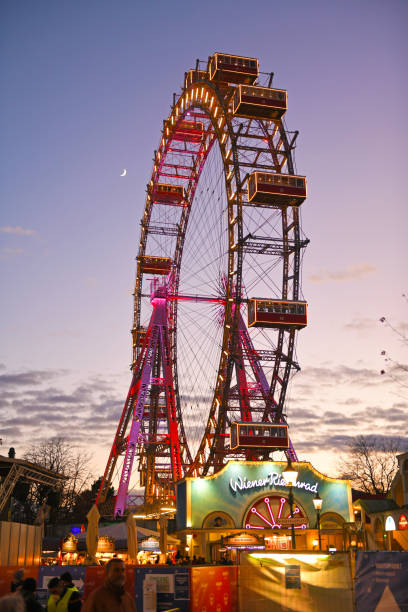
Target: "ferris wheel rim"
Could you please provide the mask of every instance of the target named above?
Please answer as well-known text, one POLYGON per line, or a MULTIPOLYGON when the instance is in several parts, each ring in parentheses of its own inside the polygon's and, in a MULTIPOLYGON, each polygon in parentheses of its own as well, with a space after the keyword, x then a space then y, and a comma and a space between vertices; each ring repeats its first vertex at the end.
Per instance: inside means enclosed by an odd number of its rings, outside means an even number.
MULTIPOLYGON (((228 251, 229 263, 228 267, 230 272, 232 262, 236 261, 237 280, 235 286, 238 290, 234 293, 230 281, 227 287, 226 300, 226 313, 224 321, 223 340, 223 346, 220 350, 220 360, 218 371, 217 382, 228 364, 222 356, 223 350, 236 330, 240 299, 242 280, 242 249, 239 244, 243 237, 242 214, 242 187, 244 182, 240 177, 238 154, 232 126, 221 93, 213 83, 207 80, 202 80, 194 83, 184 90, 176 104, 174 105, 168 121, 173 117, 178 108, 180 109, 183 100, 187 99, 187 104, 183 103, 183 112, 178 112, 178 119, 169 135, 168 139, 162 138, 163 152, 160 156, 164 160, 166 156, 166 143, 171 142, 171 135, 175 130, 176 124, 185 118, 189 109, 199 106, 206 113, 213 126, 216 135, 213 143, 217 140, 218 147, 225 162, 221 140, 225 132, 220 132, 217 118, 208 111, 208 107, 193 102, 195 93, 200 89, 205 92, 209 91, 215 96, 229 134, 231 154, 234 159, 234 171, 237 188, 235 196, 237 202, 236 209, 238 219, 235 222, 234 236, 239 237, 236 243, 229 241, 228 251), (188 99, 191 95, 189 107, 188 99)), ((217 393, 216 387, 214 394, 206 428, 198 451, 191 465, 189 474, 197 474, 207 472, 209 468, 203 467, 203 448, 208 442, 209 424, 214 415, 216 409, 214 405, 218 398, 222 397, 222 390, 217 393)), ((178 262, 175 266, 176 283, 173 287, 176 294, 180 277, 180 270, 183 254, 183 244, 176 247, 175 258, 178 262)), ((154 167, 149 185, 159 184, 159 177, 158 168, 154 167)), ((291 152, 286 138, 284 145, 289 167, 293 168, 291 152)), ((141 237, 141 246, 139 250, 139 257, 145 255, 146 242, 141 237)), ((148 194, 144 215, 153 204, 148 194)), ((278 344, 282 345, 285 332, 280 330, 278 336, 278 344)), ((176 374, 175 381, 176 393, 179 406, 178 378, 176 374)), ((189 207, 193 206, 195 189, 198 183, 197 179, 189 207)), ((290 340, 293 348, 295 333, 291 331, 290 340)), ((285 134, 283 123, 279 120, 279 130, 285 134)), ((227 189, 227 175, 224 164, 224 180, 227 189)), ((186 438, 181 417, 182 438, 186 438)), ((141 290, 141 284, 138 295, 134 298, 140 300, 141 290)), ((155 163, 160 153, 160 148, 155 155, 155 163)), ((275 368, 279 368, 280 362, 276 359, 275 368)), ((290 365, 285 371, 290 374, 290 365)), ((140 326, 140 317, 137 321, 137 326, 140 326)), ((174 332, 177 337, 177 323, 174 332)), ((177 372, 177 359, 175 359, 175 367, 177 372)), ((203 156, 203 166, 207 158, 203 156)), ((286 292, 281 290, 284 298, 286 292)), ((231 211, 229 205, 228 216, 231 211)), ((222 426, 218 422, 218 429, 222 426)), ((177 311, 174 319, 177 320, 177 311)))

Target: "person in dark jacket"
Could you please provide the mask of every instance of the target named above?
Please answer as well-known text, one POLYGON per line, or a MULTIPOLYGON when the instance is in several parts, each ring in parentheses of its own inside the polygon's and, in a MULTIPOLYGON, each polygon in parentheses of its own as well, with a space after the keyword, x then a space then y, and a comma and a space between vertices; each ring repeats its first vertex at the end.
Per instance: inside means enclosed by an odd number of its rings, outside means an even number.
POLYGON ((112 558, 106 565, 106 575, 104 584, 93 591, 87 598, 84 604, 83 612, 136 612, 136 606, 134 600, 125 590, 125 564, 120 558, 112 558))
POLYGON ((25 612, 44 612, 43 608, 37 599, 36 594, 36 590, 37 584, 35 579, 30 577, 25 579, 22 584, 20 592, 25 604, 25 612))

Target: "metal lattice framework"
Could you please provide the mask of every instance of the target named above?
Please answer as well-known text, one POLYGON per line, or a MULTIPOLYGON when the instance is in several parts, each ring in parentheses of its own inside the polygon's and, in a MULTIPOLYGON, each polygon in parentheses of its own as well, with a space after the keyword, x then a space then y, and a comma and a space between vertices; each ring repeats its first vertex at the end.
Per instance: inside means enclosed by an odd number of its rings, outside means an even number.
MULTIPOLYGON (((114 512, 121 515, 126 507, 133 461, 137 457, 141 485, 145 487, 145 501, 149 503, 174 498, 174 482, 186 475, 205 475, 218 471, 228 458, 268 459, 270 452, 257 450, 232 452, 229 447, 229 424, 234 421, 248 421, 286 423, 285 398, 291 375, 299 369, 295 354, 296 328, 288 326, 272 329, 248 328, 245 322, 248 299, 253 297, 295 301, 300 299, 300 274, 302 253, 308 242, 301 232, 299 206, 254 204, 248 200, 248 176, 255 170, 269 173, 295 175, 293 152, 297 134, 286 131, 282 118, 266 119, 237 116, 233 111, 233 99, 237 85, 211 78, 210 59, 207 65, 197 61, 195 70, 186 73, 184 88, 178 98, 175 93, 170 115, 164 122, 159 148, 154 154, 154 164, 142 220, 134 298, 132 382, 115 438, 99 494, 99 502, 103 501, 116 473, 120 479, 114 512)), ((255 84, 271 88, 272 75, 259 75, 255 84)), ((293 460, 298 459, 291 443, 285 454, 293 460)))
POLYGON ((60 488, 67 479, 67 477, 36 464, 26 461, 13 458, 0 456, 0 514, 4 510, 18 482, 32 483, 44 485, 50 488, 60 488))

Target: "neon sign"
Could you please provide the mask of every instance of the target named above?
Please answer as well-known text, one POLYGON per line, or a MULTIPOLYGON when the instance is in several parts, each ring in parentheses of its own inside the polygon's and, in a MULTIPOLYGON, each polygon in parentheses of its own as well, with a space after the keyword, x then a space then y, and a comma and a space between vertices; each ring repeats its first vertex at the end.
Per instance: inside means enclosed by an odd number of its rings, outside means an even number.
POLYGON ((398 527, 400 530, 404 529, 408 529, 408 521, 407 517, 403 514, 402 513, 399 519, 398 526, 398 527))
POLYGON ((293 525, 295 529, 307 529, 307 520, 301 508, 296 504, 291 514, 289 501, 285 497, 275 496, 271 496, 258 500, 250 509, 245 519, 245 529, 262 529, 266 528, 275 529, 282 529, 288 528, 293 525))
MULTIPOLYGON (((239 476, 235 479, 231 478, 229 484, 230 487, 234 494, 247 490, 253 489, 257 489, 266 487, 270 488, 275 487, 287 487, 286 481, 282 478, 281 474, 275 472, 271 472, 264 478, 253 480, 247 480, 247 478, 239 476)), ((299 489, 303 489, 312 493, 317 493, 318 487, 317 481, 313 484, 303 481, 297 481, 295 488, 299 489)))
POLYGON ((228 550, 259 550, 259 549, 263 550, 265 549, 265 545, 249 545, 243 546, 245 545, 241 546, 226 546, 225 548, 228 550))

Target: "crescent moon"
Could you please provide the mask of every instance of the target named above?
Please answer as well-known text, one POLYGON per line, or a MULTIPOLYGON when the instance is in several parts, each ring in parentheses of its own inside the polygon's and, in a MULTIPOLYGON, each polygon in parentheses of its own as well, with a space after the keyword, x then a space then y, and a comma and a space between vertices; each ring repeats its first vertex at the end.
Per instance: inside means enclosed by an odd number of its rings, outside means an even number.
POLYGON ((126 176, 127 172, 127 170, 125 167, 120 175, 122 177, 126 176))

